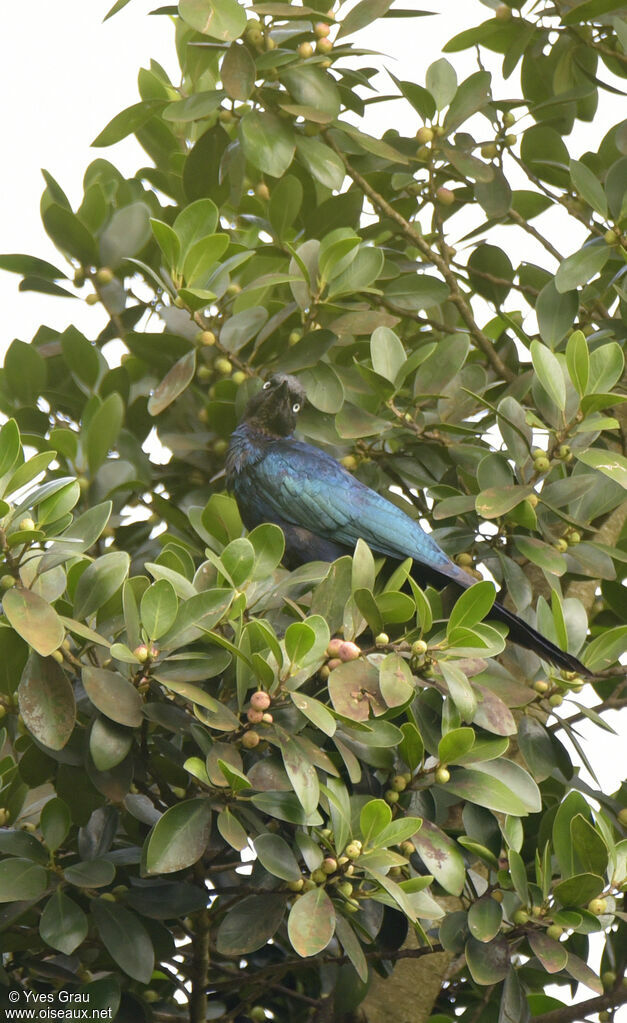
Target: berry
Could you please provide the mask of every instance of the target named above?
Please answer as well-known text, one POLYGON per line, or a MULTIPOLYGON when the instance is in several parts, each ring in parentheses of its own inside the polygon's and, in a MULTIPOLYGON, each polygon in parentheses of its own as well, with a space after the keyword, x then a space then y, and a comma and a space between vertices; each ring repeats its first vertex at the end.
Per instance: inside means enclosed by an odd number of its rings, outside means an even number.
POLYGON ((197 374, 199 381, 205 382, 209 380, 213 375, 210 367, 205 365, 201 365, 198 369, 197 374))
POLYGON ((558 941, 563 933, 563 929, 560 925, 552 924, 547 928, 546 933, 548 937, 554 940, 558 941))
POLYGON ((330 33, 330 29, 329 25, 324 22, 319 22, 314 27, 314 33, 317 39, 322 39, 328 37, 330 33))
POLYGON ((98 304, 99 300, 99 296, 95 293, 91 293, 87 295, 85 300, 87 305, 93 305, 98 304))
POLYGON ((310 42, 304 42, 299 45, 297 53, 303 59, 307 59, 313 56, 314 52, 314 48, 310 42))
POLYGON ((538 494, 533 493, 526 498, 528 504, 534 509, 536 508, 539 502, 538 494))
POLYGON ((354 455, 348 455, 343 457, 340 461, 343 466, 349 471, 354 472, 358 465, 358 461, 354 455))
POLYGON ((316 47, 316 51, 321 54, 327 54, 331 52, 333 48, 333 44, 331 40, 326 38, 320 38, 317 43, 316 47))
POLYGON ((292 891, 297 892, 302 890, 304 885, 304 880, 301 876, 301 878, 288 882, 287 887, 292 891))
POLYGON ((514 923, 518 925, 522 925, 526 924, 529 920, 529 913, 521 908, 514 913, 512 918, 514 923))
POLYGON ((384 647, 388 645, 390 641, 389 637, 386 633, 382 632, 375 637, 375 645, 378 647, 384 647))
POLYGON ((112 282, 115 276, 113 270, 108 267, 102 267, 95 273, 95 280, 98 285, 106 285, 112 282))
POLYGON ((603 985, 604 990, 607 991, 612 990, 612 989, 616 983, 617 977, 616 972, 608 970, 603 972, 601 976, 601 981, 603 985))
POLYGON ((473 564, 473 557, 468 553, 460 553, 456 558, 457 564, 461 567, 471 567, 473 564))
POLYGON ((30 517, 25 517, 20 521, 18 526, 19 530, 24 531, 31 531, 35 530, 36 526, 34 520, 30 517))
POLYGON ((399 848, 403 856, 410 857, 415 851, 415 847, 411 841, 404 841, 400 843, 399 848))
POLYGON ((242 289, 240 283, 234 282, 227 287, 226 292, 229 296, 234 296, 240 293, 242 289))
POLYGON ((491 898, 495 901, 499 903, 503 902, 503 892, 497 889, 491 892, 491 898))
POLYGON ((484 158, 489 159, 496 157, 498 153, 498 149, 495 143, 485 143, 481 148, 481 154, 484 158))
POLYGON ((216 341, 216 336, 212 331, 208 330, 204 330, 199 332, 196 336, 196 342, 204 346, 211 346, 215 345, 216 341))
POLYGON ((258 745, 260 741, 260 737, 258 733, 254 730, 250 730, 243 734, 241 742, 242 746, 246 749, 253 749, 258 745))
POLYGON ((578 544, 581 542, 582 538, 580 533, 574 530, 568 534, 567 538, 567 542, 569 546, 573 546, 578 544))
POLYGON ((311 872, 311 880, 318 884, 324 884, 327 879, 327 873, 320 867, 311 872))
POLYGON ((345 854, 350 860, 354 860, 358 858, 361 854, 362 850, 362 843, 358 840, 354 840, 348 844, 345 849, 345 854))
POLYGON ((253 724, 258 724, 262 722, 263 718, 263 711, 255 709, 251 707, 247 710, 246 715, 248 721, 253 724))
POLYGON ((393 805, 398 802, 399 798, 399 792, 392 789, 390 789, 385 792, 385 799, 389 804, 393 805))
POLYGON ((512 15, 511 9, 507 5, 501 2, 495 10, 495 18, 499 20, 506 21, 511 19, 512 15))
POLYGON ((534 459, 534 470, 538 473, 540 473, 548 471, 550 467, 550 462, 546 456, 540 456, 534 459))
POLYGON ((353 891, 353 886, 350 882, 346 881, 341 881, 337 886, 337 891, 341 894, 347 898, 351 898, 353 891))
POLYGON ((453 191, 441 185, 436 192, 436 198, 442 205, 449 206, 453 205, 455 201, 455 195, 453 191))
POLYGON ((560 459, 567 459, 571 452, 571 448, 567 445, 561 445, 558 450, 557 454, 560 459))
POLYGON ((412 653, 416 656, 421 656, 425 654, 428 649, 428 645, 424 640, 420 639, 413 643, 411 649, 412 653))
POLYGON ((563 696, 558 693, 554 693, 549 699, 549 703, 551 707, 556 707, 560 706, 563 702, 563 696))
POLYGON ((358 659, 361 655, 361 650, 358 645, 350 641, 343 641, 340 645, 338 653, 341 661, 344 662, 352 661, 358 659))
POLYGON ((390 788, 398 793, 403 792, 407 787, 407 783, 403 775, 395 775, 390 781, 390 788))
POLYGON ((59 649, 52 651, 51 655, 52 659, 56 661, 57 663, 62 664, 64 659, 62 651, 59 649))
POLYGON ((338 865, 337 860, 333 857, 326 857, 321 864, 321 868, 326 875, 330 875, 336 872, 338 865))
POLYGON ((8 574, 4 574, 0 579, 0 589, 5 590, 5 591, 11 588, 15 585, 16 580, 12 575, 8 574))
POLYGON ((515 122, 515 115, 510 111, 506 111, 503 115, 503 125, 506 127, 511 127, 515 122))
POLYGON ((262 722, 266 724, 270 724, 273 723, 274 719, 272 714, 265 712, 262 715, 262 722))
POLYGON ((84 271, 81 267, 75 271, 73 281, 75 288, 81 288, 85 285, 86 276, 84 271))
POLYGON ((443 785, 450 781, 450 773, 446 767, 441 766, 436 769, 434 776, 436 783, 443 785))
POLYGON ((225 376, 229 376, 233 370, 233 366, 229 360, 223 357, 216 359, 214 366, 217 372, 221 375, 225 376))
POLYGON ((302 334, 298 331, 292 331, 288 338, 288 342, 289 346, 293 346, 297 344, 301 340, 302 334))
POLYGON ((250 703, 251 707, 257 710, 265 711, 271 705, 271 699, 267 692, 261 690, 256 692, 251 696, 250 703))
MULTIPOLYGON (((218 455, 224 455, 228 447, 228 441, 220 438, 214 441, 213 448, 214 452, 218 455)), ((204 484, 204 478, 199 482, 204 484)))
POLYGON ((587 907, 588 911, 598 916, 604 914, 607 908, 607 900, 603 898, 594 898, 588 903, 587 907))
POLYGON ((333 671, 343 663, 340 658, 333 658, 328 661, 328 665, 329 671, 333 671))
POLYGON ((434 139, 434 133, 431 127, 426 126, 422 126, 416 133, 416 138, 418 142, 422 145, 429 143, 434 139))
POLYGON ((265 182, 259 182, 255 188, 255 194, 258 199, 265 201, 269 200, 270 196, 270 190, 265 182))
POLYGON ((618 821, 622 826, 627 827, 627 808, 623 808, 618 812, 617 817, 618 821))
POLYGON ((186 307, 184 299, 178 294, 175 298, 173 303, 176 308, 183 309, 186 307))
POLYGON ((265 1023, 266 1017, 265 1011, 262 1006, 256 1005, 250 1009, 248 1014, 253 1023, 265 1023))
POLYGON ((553 545, 556 550, 561 553, 566 552, 568 548, 568 544, 567 540, 563 538, 559 538, 553 545))
POLYGON ((545 680, 539 680, 534 683, 533 687, 535 691, 542 695, 548 691, 549 687, 549 683, 545 680))

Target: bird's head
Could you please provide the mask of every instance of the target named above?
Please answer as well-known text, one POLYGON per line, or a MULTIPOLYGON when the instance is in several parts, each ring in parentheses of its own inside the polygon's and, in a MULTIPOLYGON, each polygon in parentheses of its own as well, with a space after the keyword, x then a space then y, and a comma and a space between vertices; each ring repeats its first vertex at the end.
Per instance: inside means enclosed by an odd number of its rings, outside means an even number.
POLYGON ((258 429, 274 436, 283 437, 290 436, 294 431, 297 416, 305 402, 305 390, 295 377, 285 374, 276 374, 266 381, 259 392, 249 401, 244 412, 243 421, 252 424, 258 429))

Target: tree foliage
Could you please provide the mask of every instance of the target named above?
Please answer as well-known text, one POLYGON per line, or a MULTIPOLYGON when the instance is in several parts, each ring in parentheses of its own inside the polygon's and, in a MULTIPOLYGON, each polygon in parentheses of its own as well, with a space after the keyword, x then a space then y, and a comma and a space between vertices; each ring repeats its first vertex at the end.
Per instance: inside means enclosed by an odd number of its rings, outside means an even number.
POLYGON ((605 794, 586 783, 571 758, 572 745, 594 776, 575 724, 584 717, 609 730, 603 712, 624 704, 624 505, 626 479, 624 395, 627 121, 597 137, 596 106, 627 79, 625 5, 605 0, 486 4, 488 19, 455 36, 417 81, 379 80, 355 33, 378 18, 401 17, 418 40, 423 11, 396 10, 385 0, 361 0, 347 12, 266 0, 246 9, 238 0, 182 0, 155 13, 173 18, 181 78, 174 84, 156 62, 139 72, 140 100, 115 116, 93 142, 101 150, 134 133, 150 161, 128 180, 100 154, 85 172, 83 196, 73 205, 49 172, 41 204, 43 225, 66 261, 64 270, 27 254, 1 256, 0 267, 22 275, 21 289, 86 299, 94 308, 94 338, 42 326, 30 343, 13 340, 0 375, 0 501, 3 599, 0 638, 2 720, 0 890, 4 985, 46 992, 68 987, 119 1020, 275 1018, 288 1023, 377 1015, 367 990, 394 973, 396 959, 447 954, 448 982, 434 998, 403 1007, 416 1021, 574 1019, 544 987, 586 985, 597 1010, 623 1001, 627 791, 605 794), (284 571, 282 530, 268 523, 247 534, 221 474, 228 438, 260 378, 274 371, 294 373, 307 390, 301 433, 433 529, 438 542, 479 580, 462 598, 416 585, 409 562, 389 567, 360 541, 352 556, 284 571), (507 644, 503 629, 486 621, 495 592, 478 567, 504 587, 513 608, 588 666, 597 709, 577 697, 584 683, 507 644), (394 96, 408 133, 368 134, 367 106, 394 96), (478 70, 459 82, 454 54, 475 46, 478 70), (604 936, 603 984, 587 964, 593 935, 604 936), (589 149, 575 158, 568 135, 583 120, 589 149), (481 62, 486 53, 502 56, 502 78, 493 80, 481 62), (570 226, 582 231, 583 245, 569 252, 570 226), (534 256, 520 260, 521 240, 531 237, 534 256))

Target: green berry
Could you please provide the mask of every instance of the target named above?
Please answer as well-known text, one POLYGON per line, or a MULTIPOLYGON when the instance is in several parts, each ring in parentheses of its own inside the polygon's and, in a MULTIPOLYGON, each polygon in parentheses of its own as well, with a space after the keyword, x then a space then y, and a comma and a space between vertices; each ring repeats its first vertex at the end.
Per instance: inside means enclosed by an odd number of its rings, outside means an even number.
POLYGON ((375 645, 378 647, 383 647, 388 646, 390 642, 389 637, 386 633, 382 632, 375 637, 375 645))
POLYGON ((548 937, 558 941, 561 937, 563 933, 563 929, 560 925, 552 924, 547 928, 546 933, 548 937))
POLYGON ((596 898, 589 901, 587 907, 588 911, 598 916, 604 914, 607 908, 607 900, 603 898, 596 898))
POLYGON ((522 925, 526 924, 529 920, 529 913, 521 908, 514 913, 512 918, 514 923, 518 925, 522 925))
POLYGON ((443 785, 447 784, 450 780, 450 773, 446 767, 440 765, 435 772, 434 776, 436 783, 443 785))

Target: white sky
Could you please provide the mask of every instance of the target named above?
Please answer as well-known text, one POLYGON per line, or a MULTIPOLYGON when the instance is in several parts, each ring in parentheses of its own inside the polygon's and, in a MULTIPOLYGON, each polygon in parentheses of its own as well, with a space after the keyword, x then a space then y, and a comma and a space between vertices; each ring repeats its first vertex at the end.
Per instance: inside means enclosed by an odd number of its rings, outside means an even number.
MULTIPOLYGON (((63 187, 75 208, 81 200, 84 169, 97 155, 110 159, 127 175, 149 161, 134 139, 127 139, 109 149, 90 150, 90 143, 115 114, 138 100, 137 71, 154 57, 178 80, 172 28, 168 18, 145 16, 160 5, 160 0, 133 0, 122 12, 102 25, 102 18, 114 0, 30 0, 28 5, 4 3, 0 5, 0 84, 3 103, 4 152, 0 165, 0 251, 35 254, 63 268, 64 262, 44 232, 39 215, 39 200, 44 184, 39 168, 46 167, 63 187)), ((454 33, 490 17, 489 5, 476 0, 403 0, 400 6, 437 11, 436 17, 380 21, 360 34, 359 45, 395 55, 388 63, 396 76, 423 83, 427 66, 440 56, 441 47, 454 33)), ((0 307, 2 311, 0 354, 16 336, 27 342, 42 322, 62 330, 71 320, 89 336, 95 336, 103 325, 101 310, 78 300, 63 300, 17 290, 19 276, 0 272, 0 307)), ((588 740, 603 788, 611 793, 624 775, 624 744, 585 723, 580 728, 588 740)), ((603 92, 595 124, 578 126, 567 143, 576 156, 597 144, 609 126, 624 115, 625 99, 603 92)), ((406 117, 399 105, 385 104, 371 106, 368 115, 369 132, 376 135, 392 125, 394 116, 406 117)), ((476 69, 473 50, 450 56, 460 80, 476 69)), ((520 94, 515 74, 507 83, 494 84, 495 96, 512 98, 520 94)), ((572 233, 565 239, 557 222, 551 224, 565 253, 576 248, 582 237, 572 233)), ((483 51, 484 65, 497 75, 502 58, 483 51)), ((417 130, 417 118, 397 124, 406 134, 417 130)), ((626 1008, 614 1018, 627 1022, 626 1008)), ((387 77, 380 87, 386 90, 392 85, 387 77)), ((618 728, 617 714, 608 719, 618 728)), ((603 67, 602 78, 611 78, 603 67)))

